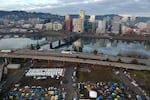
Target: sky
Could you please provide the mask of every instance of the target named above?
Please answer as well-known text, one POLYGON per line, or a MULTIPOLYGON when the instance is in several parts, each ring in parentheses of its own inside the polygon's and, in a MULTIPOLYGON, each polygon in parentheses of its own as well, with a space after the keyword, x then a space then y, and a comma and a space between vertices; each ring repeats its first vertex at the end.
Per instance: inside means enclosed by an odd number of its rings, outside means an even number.
POLYGON ((92 14, 96 15, 113 14, 127 15, 142 16, 146 16, 150 17, 150 0, 0 0, 0 10, 5 10, 9 11, 16 10, 20 10, 32 12, 34 11, 37 12, 43 12, 55 14, 64 15, 67 13, 72 14, 78 14, 80 9, 85 10, 86 15, 90 15, 92 14))

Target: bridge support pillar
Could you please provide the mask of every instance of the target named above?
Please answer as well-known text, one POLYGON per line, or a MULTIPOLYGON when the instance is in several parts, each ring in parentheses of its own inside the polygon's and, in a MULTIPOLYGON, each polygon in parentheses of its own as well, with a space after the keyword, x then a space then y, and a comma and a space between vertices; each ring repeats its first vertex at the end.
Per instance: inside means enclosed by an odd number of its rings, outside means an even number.
POLYGON ((12 62, 12 58, 9 58, 9 64, 13 63, 12 62))
POLYGON ((58 41, 58 45, 60 48, 61 44, 61 40, 58 41))
POLYGON ((53 49, 53 46, 51 41, 50 44, 50 49, 53 49))
POLYGON ((110 41, 111 45, 114 43, 114 40, 111 39, 110 41))
POLYGON ((7 58, 4 58, 4 63, 7 64, 8 64, 8 62, 7 58))
POLYGON ((50 66, 50 60, 48 60, 48 66, 50 66))
POLYGON ((36 59, 32 59, 32 64, 35 64, 36 63, 36 59))

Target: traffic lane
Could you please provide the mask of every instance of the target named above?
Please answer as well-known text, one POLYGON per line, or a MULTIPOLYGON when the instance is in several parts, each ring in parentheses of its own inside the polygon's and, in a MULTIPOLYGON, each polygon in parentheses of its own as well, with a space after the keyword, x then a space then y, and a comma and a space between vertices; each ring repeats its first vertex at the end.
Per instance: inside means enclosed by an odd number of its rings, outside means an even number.
POLYGON ((145 95, 139 88, 135 86, 131 83, 133 81, 127 77, 121 70, 120 73, 118 75, 120 79, 126 86, 127 87, 131 89, 132 91, 138 95, 140 95, 145 99, 146 99, 145 96, 145 95))
MULTIPOLYGON (((20 53, 25 54, 30 55, 28 54, 35 55, 45 55, 56 56, 60 56, 73 57, 88 58, 94 59, 105 60, 109 59, 109 60, 117 62, 115 61, 118 61, 120 58, 122 62, 129 63, 133 60, 136 58, 134 58, 126 57, 122 57, 107 55, 103 55, 99 54, 95 55, 91 53, 80 53, 66 54, 61 53, 59 50, 49 51, 43 51, 33 50, 29 50, 23 51, 22 49, 22 52, 16 52, 16 54, 22 54, 20 53)), ((139 61, 137 62, 144 63, 145 63, 149 60, 147 59, 139 59, 137 58, 135 59, 139 61)))
MULTIPOLYGON (((57 56, 59 57, 53 56, 46 55, 48 56, 44 55, 46 56, 40 55, 36 56, 38 55, 23 55, 19 54, 19 55, 12 54, 10 55, 6 55, 8 56, 7 57, 20 58, 27 58, 36 59, 51 60, 65 61, 72 62, 76 62, 85 63, 94 64, 105 65, 119 67, 131 69, 144 70, 150 70, 150 67, 141 65, 128 64, 115 62, 101 61, 97 60, 93 59, 95 60, 90 59, 86 59, 85 61, 85 59, 68 57, 61 57, 57 56)), ((5 55, 0 55, 0 56, 5 57, 6 57, 5 55)))

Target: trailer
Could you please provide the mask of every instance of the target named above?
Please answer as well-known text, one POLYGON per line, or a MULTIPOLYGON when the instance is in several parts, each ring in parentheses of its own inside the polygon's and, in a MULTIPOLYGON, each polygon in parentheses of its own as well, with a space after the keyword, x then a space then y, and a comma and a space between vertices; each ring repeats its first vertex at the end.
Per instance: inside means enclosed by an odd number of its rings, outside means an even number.
POLYGON ((12 50, 1 50, 2 53, 12 53, 14 51, 12 50))

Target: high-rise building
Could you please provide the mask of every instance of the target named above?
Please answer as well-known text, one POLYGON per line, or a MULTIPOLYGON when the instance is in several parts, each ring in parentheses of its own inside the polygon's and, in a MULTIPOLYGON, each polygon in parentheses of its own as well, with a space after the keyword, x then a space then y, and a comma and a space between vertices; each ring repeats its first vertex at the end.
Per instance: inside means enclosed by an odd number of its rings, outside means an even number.
POLYGON ((65 30, 70 31, 71 29, 71 22, 70 15, 68 14, 66 14, 65 19, 65 30))
POLYGON ((112 31, 111 29, 112 33, 117 34, 121 33, 121 26, 120 17, 118 16, 114 16, 113 18, 112 27, 112 31))
POLYGON ((131 16, 130 19, 130 27, 134 27, 136 19, 136 17, 135 16, 131 16))
POLYGON ((89 19, 89 22, 95 22, 95 15, 91 15, 89 19))
POLYGON ((111 26, 112 22, 111 24, 111 19, 108 15, 106 18, 105 16, 103 20, 106 22, 106 32, 109 31, 107 32, 111 31, 111 26))
POLYGON ((88 21, 88 27, 91 26, 90 30, 89 28, 87 29, 89 33, 90 32, 95 32, 96 28, 95 17, 95 15, 90 15, 90 17, 88 21))
POLYGON ((150 34, 150 21, 148 21, 147 24, 147 33, 150 34))
POLYGON ((129 17, 127 16, 123 16, 121 20, 121 24, 127 26, 129 26, 129 17))
POLYGON ((85 11, 84 10, 80 10, 79 13, 79 18, 84 19, 85 19, 85 11))
POLYGON ((73 32, 76 32, 80 33, 84 32, 84 19, 78 18, 74 18, 73 21, 73 32))
POLYGON ((122 21, 123 22, 127 22, 128 20, 128 16, 123 16, 122 21))
POLYGON ((104 20, 99 20, 98 22, 98 26, 96 30, 96 33, 106 33, 106 21, 104 20))
POLYGON ((70 16, 71 15, 67 14, 66 13, 65 20, 70 20, 70 16))

